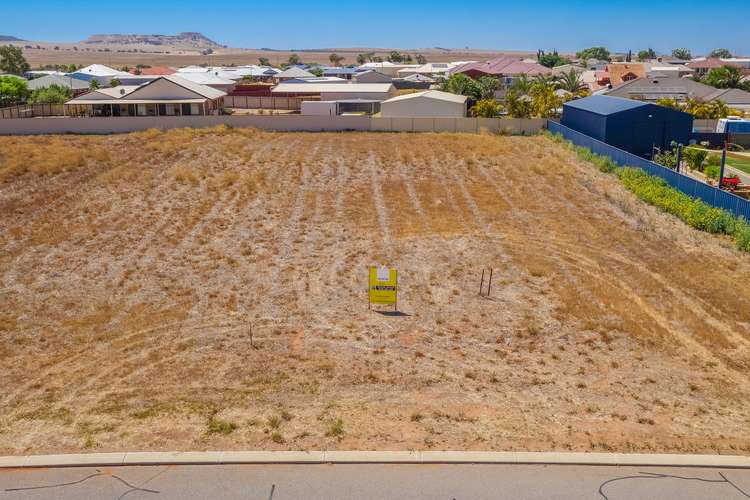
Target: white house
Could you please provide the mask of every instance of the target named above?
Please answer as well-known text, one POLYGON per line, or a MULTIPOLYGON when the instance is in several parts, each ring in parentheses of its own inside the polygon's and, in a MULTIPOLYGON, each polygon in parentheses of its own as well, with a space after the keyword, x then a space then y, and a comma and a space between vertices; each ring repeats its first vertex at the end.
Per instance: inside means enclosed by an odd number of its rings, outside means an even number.
POLYGON ((108 86, 112 79, 116 78, 121 80, 133 78, 135 76, 127 72, 121 71, 99 64, 93 64, 69 74, 67 75, 75 79, 89 81, 96 80, 100 86, 108 86))
POLYGON ((208 86, 198 84, 175 75, 159 77, 139 86, 122 85, 112 88, 98 89, 68 101, 65 105, 66 114, 74 116, 113 116, 117 117, 132 116, 173 116, 218 114, 223 107, 224 92, 208 86))
POLYGON ((381 103, 380 112, 381 117, 465 117, 467 110, 467 97, 455 94, 434 90, 425 91, 394 97, 381 103))

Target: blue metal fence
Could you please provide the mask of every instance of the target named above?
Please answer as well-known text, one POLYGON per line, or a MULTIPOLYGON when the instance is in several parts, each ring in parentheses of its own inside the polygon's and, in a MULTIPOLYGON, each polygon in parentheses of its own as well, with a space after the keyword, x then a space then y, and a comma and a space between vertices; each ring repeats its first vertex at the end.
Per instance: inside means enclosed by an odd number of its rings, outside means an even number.
POLYGON ((548 130, 553 133, 560 134, 566 139, 579 146, 585 147, 598 154, 608 156, 616 163, 621 166, 637 167, 645 171, 649 174, 663 179, 671 186, 692 197, 697 198, 712 206, 723 209, 737 216, 750 220, 750 201, 699 181, 695 179, 623 150, 619 149, 550 120, 548 124, 548 130))

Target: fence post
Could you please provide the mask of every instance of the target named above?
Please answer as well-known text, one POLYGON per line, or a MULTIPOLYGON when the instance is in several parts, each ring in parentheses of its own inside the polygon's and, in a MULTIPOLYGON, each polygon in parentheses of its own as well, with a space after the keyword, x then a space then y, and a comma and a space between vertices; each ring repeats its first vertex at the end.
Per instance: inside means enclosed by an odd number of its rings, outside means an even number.
POLYGON ((722 153, 722 155, 720 167, 720 172, 719 176, 718 189, 722 189, 724 174, 726 158, 727 150, 727 146, 726 141, 722 153))
POLYGON ((682 144, 678 144, 677 152, 677 156, 676 171, 679 173, 681 169, 682 151, 683 146, 682 144))

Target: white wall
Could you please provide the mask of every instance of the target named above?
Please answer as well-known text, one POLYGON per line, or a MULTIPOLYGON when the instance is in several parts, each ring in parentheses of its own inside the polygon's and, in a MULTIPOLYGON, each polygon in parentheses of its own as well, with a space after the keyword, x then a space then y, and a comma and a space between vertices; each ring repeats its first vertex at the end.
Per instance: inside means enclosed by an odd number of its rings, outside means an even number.
MULTIPOLYGON (((323 92, 320 95, 321 101, 331 101, 342 100, 357 99, 378 100, 383 101, 395 96, 396 92, 395 89, 391 92, 379 92, 375 93, 371 92, 357 92, 353 90, 346 91, 346 90, 341 91, 323 92)), ((353 87, 356 85, 349 85, 345 87, 353 87)))
POLYGON ((420 96, 407 99, 381 103, 381 117, 387 117, 465 117, 466 104, 420 96))

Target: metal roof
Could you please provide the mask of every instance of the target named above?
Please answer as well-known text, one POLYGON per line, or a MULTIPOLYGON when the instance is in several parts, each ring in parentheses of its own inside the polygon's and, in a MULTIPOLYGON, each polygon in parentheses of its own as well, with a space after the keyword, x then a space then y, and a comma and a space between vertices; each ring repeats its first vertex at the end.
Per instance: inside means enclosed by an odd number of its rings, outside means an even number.
POLYGON ((104 77, 117 76, 131 76, 129 73, 121 71, 99 64, 93 64, 83 68, 77 70, 71 74, 76 74, 76 73, 94 76, 104 77))
POLYGON ((29 81, 27 85, 29 89, 34 90, 48 87, 52 85, 56 85, 76 90, 88 89, 90 85, 89 81, 77 79, 70 76, 66 76, 58 74, 50 74, 45 76, 38 78, 29 81))
POLYGON ((586 111, 601 115, 609 115, 649 105, 649 104, 629 99, 602 95, 594 95, 585 98, 574 100, 564 103, 564 107, 586 111))
POLYGON ((333 92, 370 93, 387 93, 391 91, 392 87, 392 83, 351 83, 347 84, 335 83, 281 83, 272 89, 272 93, 310 93, 333 92))
POLYGON ((468 97, 466 96, 434 90, 428 90, 426 91, 413 93, 397 96, 383 102, 388 103, 411 100, 419 98, 423 98, 460 103, 465 103, 468 97))
POLYGON ((305 70, 295 66, 292 66, 281 72, 273 76, 280 78, 291 78, 310 77, 314 77, 315 75, 305 70))

